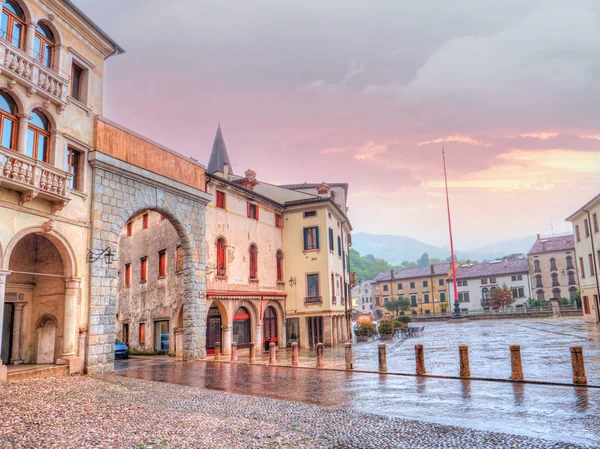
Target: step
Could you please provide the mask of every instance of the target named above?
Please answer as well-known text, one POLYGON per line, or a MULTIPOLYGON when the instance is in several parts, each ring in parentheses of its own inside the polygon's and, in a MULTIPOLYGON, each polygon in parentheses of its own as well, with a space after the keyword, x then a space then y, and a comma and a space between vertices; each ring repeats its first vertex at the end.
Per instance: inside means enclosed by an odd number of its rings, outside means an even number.
POLYGON ((8 372, 7 378, 9 381, 18 380, 53 377, 66 376, 70 373, 67 365, 57 365, 53 366, 40 368, 33 368, 30 370, 22 370, 15 372, 8 372))

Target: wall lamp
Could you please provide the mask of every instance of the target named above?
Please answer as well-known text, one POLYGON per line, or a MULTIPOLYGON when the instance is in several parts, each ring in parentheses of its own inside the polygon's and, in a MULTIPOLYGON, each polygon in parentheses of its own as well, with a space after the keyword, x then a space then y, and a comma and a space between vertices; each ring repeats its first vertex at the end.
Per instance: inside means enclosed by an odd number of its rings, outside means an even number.
POLYGON ((290 287, 294 287, 296 284, 296 277, 290 277, 289 281, 288 282, 290 287))
POLYGON ((115 254, 110 246, 107 246, 104 250, 99 253, 98 254, 88 249, 87 256, 87 262, 90 263, 96 262, 98 260, 103 256, 104 256, 107 265, 111 265, 115 259, 115 254))

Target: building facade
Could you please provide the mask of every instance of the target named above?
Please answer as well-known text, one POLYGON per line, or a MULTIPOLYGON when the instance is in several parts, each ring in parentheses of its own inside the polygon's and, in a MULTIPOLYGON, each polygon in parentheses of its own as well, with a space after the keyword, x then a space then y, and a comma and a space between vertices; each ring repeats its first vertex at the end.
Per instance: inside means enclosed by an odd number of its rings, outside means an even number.
MULTIPOLYGON (((88 295, 90 284, 86 256, 89 238, 92 179, 87 157, 93 146, 95 116, 102 113, 104 63, 109 57, 124 51, 70 2, 51 0, 6 0, 1 2, 2 16, 0 43, 0 116, 0 271, 0 345, 3 364, 36 363, 58 363, 70 365, 73 373, 83 369, 79 341, 80 330, 88 327, 88 295)), ((6 369, 2 364, 0 368, 0 380, 5 377, 6 369)))
MULTIPOLYGON (((529 265, 528 259, 524 258, 508 259, 504 259, 481 263, 471 263, 458 266, 456 272, 458 299, 462 312, 466 314, 470 312, 491 310, 491 295, 494 290, 505 285, 509 287, 515 300, 512 307, 525 307, 527 302, 530 290, 529 265)), ((455 300, 454 296, 453 277, 448 278, 449 297, 452 305, 455 300)))
POLYGON ((351 293, 353 312, 358 315, 367 315, 373 317, 373 290, 371 281, 361 281, 359 284, 352 288, 351 293))
POLYGON ((573 224, 575 251, 575 264, 579 279, 584 321, 600 323, 600 288, 598 268, 600 267, 600 193, 566 219, 573 224))
POLYGON ((385 308, 385 304, 391 299, 405 298, 410 300, 412 309, 410 313, 414 315, 427 315, 449 311, 448 300, 448 290, 447 279, 451 270, 451 263, 429 265, 424 267, 418 267, 381 273, 372 281, 373 286, 374 310, 380 310, 383 315, 390 312, 385 308))
POLYGON ((542 301, 554 298, 573 298, 579 289, 578 278, 575 263, 575 249, 574 240, 572 235, 543 238, 538 234, 536 241, 528 253, 530 279, 532 283, 530 297, 542 301))

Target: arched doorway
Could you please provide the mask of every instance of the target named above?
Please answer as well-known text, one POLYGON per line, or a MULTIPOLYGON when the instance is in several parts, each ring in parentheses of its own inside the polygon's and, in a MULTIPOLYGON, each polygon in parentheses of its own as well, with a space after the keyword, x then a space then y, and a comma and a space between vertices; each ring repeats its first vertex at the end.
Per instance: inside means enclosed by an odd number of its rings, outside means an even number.
POLYGON ((215 343, 218 342, 221 344, 221 348, 223 347, 222 328, 222 317, 219 309, 216 305, 212 305, 209 309, 207 316, 206 339, 206 348, 208 354, 214 354, 215 347, 215 343))
POLYGON ((263 318, 263 345, 268 339, 269 342, 278 343, 278 336, 277 315, 275 310, 272 306, 268 306, 265 310, 263 318))
POLYGON ((237 343, 237 348, 245 348, 249 346, 251 335, 251 322, 249 310, 244 307, 238 307, 234 315, 233 320, 233 342, 237 343))

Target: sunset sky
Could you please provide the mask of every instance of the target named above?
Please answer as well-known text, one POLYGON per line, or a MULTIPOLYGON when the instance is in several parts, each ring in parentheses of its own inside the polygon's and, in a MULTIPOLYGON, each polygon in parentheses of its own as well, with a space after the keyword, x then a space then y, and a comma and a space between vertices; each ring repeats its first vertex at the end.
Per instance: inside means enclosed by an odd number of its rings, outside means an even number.
POLYGON ((243 1, 175 0, 76 0, 77 4, 127 50, 127 54, 108 60, 105 83, 105 116, 206 164, 217 126, 220 121, 235 173, 253 168, 261 179, 274 183, 337 181, 350 183, 350 217, 355 231, 407 235, 432 244, 446 245, 447 239, 441 148, 446 147, 456 247, 464 249, 530 234, 571 231, 564 218, 600 191, 600 2, 577 0, 412 0, 243 1))

